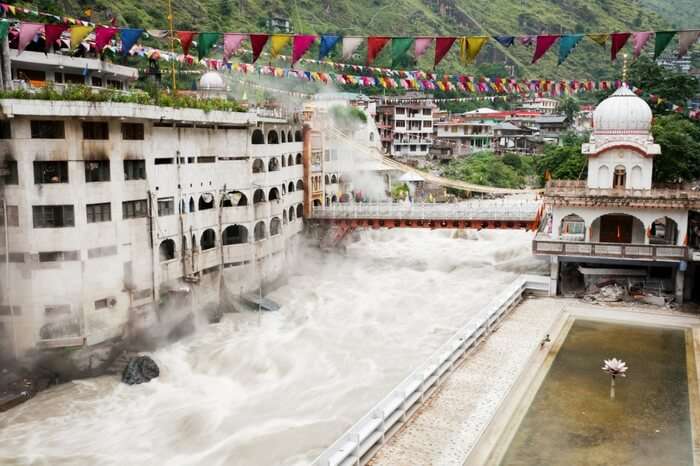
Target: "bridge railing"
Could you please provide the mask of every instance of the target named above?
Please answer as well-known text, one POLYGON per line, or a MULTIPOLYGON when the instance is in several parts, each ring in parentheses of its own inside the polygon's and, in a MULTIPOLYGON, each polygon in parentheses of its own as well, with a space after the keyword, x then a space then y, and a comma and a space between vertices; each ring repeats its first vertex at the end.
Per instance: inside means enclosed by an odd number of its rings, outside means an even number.
POLYGON ((449 204, 439 203, 355 203, 333 204, 327 207, 321 206, 313 207, 312 218, 323 219, 382 219, 405 220, 500 220, 531 221, 535 219, 540 205, 535 201, 523 200, 509 201, 490 200, 486 201, 473 201, 462 203, 449 204))

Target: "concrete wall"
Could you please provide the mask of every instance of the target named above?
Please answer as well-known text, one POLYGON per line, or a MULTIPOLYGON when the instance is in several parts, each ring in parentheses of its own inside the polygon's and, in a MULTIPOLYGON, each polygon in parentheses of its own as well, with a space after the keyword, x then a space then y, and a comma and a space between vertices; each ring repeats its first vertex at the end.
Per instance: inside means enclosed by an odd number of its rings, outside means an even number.
POLYGON ((588 162, 588 180, 587 184, 589 188, 597 188, 608 189, 613 187, 613 177, 616 167, 624 167, 626 171, 626 189, 651 189, 652 185, 653 157, 645 157, 635 151, 621 148, 616 148, 605 152, 597 156, 590 156, 588 162))

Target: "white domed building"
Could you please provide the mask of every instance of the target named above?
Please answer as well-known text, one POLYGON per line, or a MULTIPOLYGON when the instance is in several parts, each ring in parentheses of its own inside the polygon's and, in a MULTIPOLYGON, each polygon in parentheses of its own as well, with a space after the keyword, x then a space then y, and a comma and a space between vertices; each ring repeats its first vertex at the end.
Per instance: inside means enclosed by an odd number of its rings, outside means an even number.
POLYGON ((223 76, 219 73, 215 71, 210 71, 203 74, 199 81, 198 86, 199 96, 206 98, 225 98, 227 94, 227 87, 223 76))
POLYGON ((588 157, 587 180, 553 180, 548 183, 544 195, 546 214, 533 245, 534 254, 551 256, 550 294, 571 292, 571 277, 575 276, 587 287, 611 279, 626 283, 660 283, 661 288, 675 295, 677 301, 683 301, 686 270, 693 277, 695 266, 689 262, 692 255, 688 247, 698 236, 688 226, 693 210, 700 210, 700 194, 680 186, 655 188, 652 183, 654 158, 662 152, 651 135, 652 113, 647 103, 624 86, 598 105, 594 113, 593 131, 588 143, 583 144, 582 153, 588 157))

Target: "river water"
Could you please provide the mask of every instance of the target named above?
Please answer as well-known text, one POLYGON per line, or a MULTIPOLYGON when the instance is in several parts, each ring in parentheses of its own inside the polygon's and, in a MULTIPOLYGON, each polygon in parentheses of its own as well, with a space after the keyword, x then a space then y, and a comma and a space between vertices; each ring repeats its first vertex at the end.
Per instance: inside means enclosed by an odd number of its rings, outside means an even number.
POLYGON ((298 465, 307 464, 376 403, 518 274, 539 267, 530 252, 532 234, 520 231, 476 231, 459 237, 449 230, 363 231, 360 240, 350 245, 345 254, 325 254, 311 248, 300 250, 299 260, 290 269, 289 283, 271 294, 271 298, 284 306, 279 312, 228 314, 220 324, 208 326, 194 335, 151 354, 161 367, 161 376, 147 385, 127 386, 110 376, 69 383, 50 389, 21 406, 0 415, 0 464, 5 465, 213 465, 298 465))

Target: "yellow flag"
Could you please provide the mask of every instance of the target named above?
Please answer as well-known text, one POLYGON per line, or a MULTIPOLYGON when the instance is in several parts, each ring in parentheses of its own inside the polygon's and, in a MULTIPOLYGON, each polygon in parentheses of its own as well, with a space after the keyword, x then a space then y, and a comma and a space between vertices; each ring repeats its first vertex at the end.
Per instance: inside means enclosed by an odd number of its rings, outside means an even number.
POLYGON ((94 28, 91 26, 74 26, 70 28, 70 45, 71 49, 75 49, 87 36, 94 28))
POLYGON ((474 63, 476 57, 479 53, 484 44, 488 41, 488 37, 484 36, 472 36, 468 37, 464 37, 460 38, 460 60, 463 65, 474 63))
POLYGON ((280 55, 282 51, 287 45, 290 42, 291 36, 287 35, 272 35, 271 40, 271 54, 272 58, 276 58, 280 55))
POLYGON ((91 8, 86 8, 83 13, 85 17, 92 17, 92 14, 93 12, 91 8))

